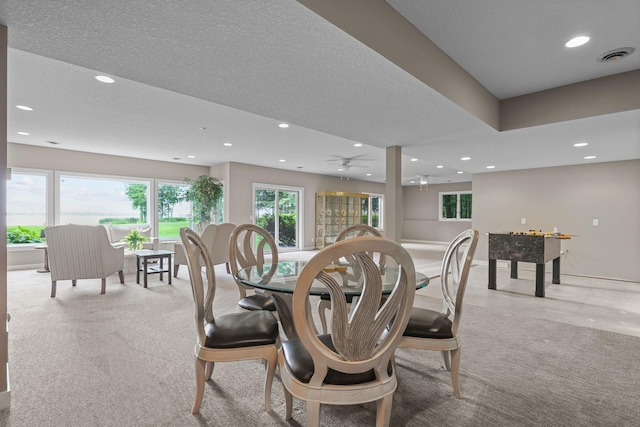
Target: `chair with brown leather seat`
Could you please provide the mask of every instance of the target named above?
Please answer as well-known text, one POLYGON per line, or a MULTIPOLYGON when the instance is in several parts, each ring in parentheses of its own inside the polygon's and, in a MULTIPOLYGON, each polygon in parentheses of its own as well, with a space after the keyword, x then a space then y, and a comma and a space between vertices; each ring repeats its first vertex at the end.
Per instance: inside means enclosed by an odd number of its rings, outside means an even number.
POLYGON ((231 271, 240 293, 240 298, 237 304, 240 309, 249 311, 264 310, 271 312, 277 318, 276 308, 272 300, 269 296, 256 292, 255 288, 242 284, 237 278, 238 271, 252 267, 256 269, 256 274, 263 277, 264 283, 268 282, 271 276, 275 273, 278 261, 278 251, 274 239, 268 231, 261 227, 251 224, 243 224, 237 226, 233 231, 229 239, 229 263, 231 271))
POLYGON ((461 398, 461 393, 458 379, 461 348, 458 331, 462 315, 462 305, 468 277, 478 240, 478 231, 469 229, 456 236, 449 245, 443 258, 440 278, 443 297, 443 308, 441 312, 427 309, 414 307, 402 340, 398 346, 417 349, 441 351, 446 369, 451 372, 452 384, 456 397, 461 398))
POLYGON ((236 361, 254 359, 262 359, 266 361, 267 372, 264 386, 265 410, 271 412, 270 393, 277 362, 277 349, 279 345, 279 333, 277 320, 268 311, 237 312, 215 317, 213 311, 213 304, 216 282, 211 256, 206 246, 196 232, 188 228, 182 228, 179 233, 186 254, 195 305, 195 315, 197 334, 197 341, 194 348, 195 358, 196 395, 192 413, 198 413, 204 392, 204 382, 210 379, 215 362, 236 361), (206 281, 202 280, 202 262, 206 272, 206 281))
POLYGON ((280 377, 285 387, 286 419, 290 419, 292 410, 292 396, 305 400, 307 404, 307 426, 319 426, 320 404, 347 405, 377 401, 377 426, 389 426, 393 395, 397 386, 395 367, 390 361, 406 327, 413 302, 416 284, 416 276, 412 259, 406 250, 393 241, 379 237, 364 236, 334 243, 316 254, 304 267, 297 280, 293 294, 293 321, 298 337, 284 342, 279 354, 280 377), (352 256, 360 267, 366 283, 357 304, 348 309, 342 281, 338 273, 326 273, 324 268, 339 258, 352 256), (330 335, 317 335, 311 311, 310 291, 320 281, 328 290, 332 298, 332 330, 330 335), (371 252, 383 253, 397 261, 399 272, 392 291, 381 306, 383 278, 379 268, 370 256, 371 252))

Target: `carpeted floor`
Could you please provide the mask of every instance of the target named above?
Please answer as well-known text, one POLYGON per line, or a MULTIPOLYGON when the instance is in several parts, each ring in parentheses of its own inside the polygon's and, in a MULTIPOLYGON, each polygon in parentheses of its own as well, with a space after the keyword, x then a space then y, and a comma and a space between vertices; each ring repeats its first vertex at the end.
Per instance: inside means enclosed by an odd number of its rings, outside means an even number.
MULTIPOLYGON (((273 386, 273 414, 265 413, 262 402, 263 364, 254 361, 216 364, 212 380, 207 384, 200 415, 190 415, 194 394, 193 344, 196 340, 188 272, 184 268, 171 287, 153 275, 147 290, 136 284, 134 275, 127 276, 125 285, 118 284, 117 275, 108 279, 106 295, 99 295, 100 280, 83 280, 74 288, 67 282, 58 283, 58 297, 50 298, 49 275, 28 271, 9 272, 9 353, 12 402, 10 410, 0 414, 0 426, 185 426, 306 425, 305 403, 295 399, 292 422, 285 422, 282 385, 277 378, 273 386)), ((440 368, 440 353, 401 349, 397 351, 399 386, 394 398, 391 426, 636 426, 640 417, 640 338, 519 315, 516 310, 505 314, 469 305, 465 310, 461 333, 463 341, 461 376, 463 399, 453 397, 449 374, 440 368)), ((375 424, 375 404, 338 407, 322 406, 321 425, 359 426, 375 424)), ((218 313, 234 311, 238 295, 234 282, 220 267, 215 305, 218 313)), ((418 292, 415 305, 438 309, 441 302, 422 293, 418 292)))

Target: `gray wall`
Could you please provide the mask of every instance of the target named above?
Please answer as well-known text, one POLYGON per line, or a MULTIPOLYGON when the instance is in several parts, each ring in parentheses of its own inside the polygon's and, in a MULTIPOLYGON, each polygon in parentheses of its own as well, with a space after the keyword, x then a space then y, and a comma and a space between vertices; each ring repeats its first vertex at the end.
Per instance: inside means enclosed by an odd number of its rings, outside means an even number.
MULTIPOLYGON (((472 221, 439 221, 439 192, 472 191, 472 182, 451 184, 430 184, 427 191, 420 191, 420 186, 403 187, 403 204, 404 208, 403 239, 413 241, 425 241, 450 242, 456 235, 472 226, 472 221)), ((475 193, 473 202, 475 210, 475 193)))
MULTIPOLYGON (((473 227, 482 232, 514 231, 533 229, 549 231, 556 227, 561 232, 577 236, 569 240, 562 241, 562 249, 567 250, 561 259, 561 271, 565 273, 640 281, 640 160, 600 163, 572 166, 477 174, 473 178, 473 227), (593 219, 598 219, 599 225, 593 226, 593 219), (521 225, 521 218, 526 218, 526 225, 521 225)), ((487 237, 482 235, 476 253, 476 259, 487 260, 487 237)))

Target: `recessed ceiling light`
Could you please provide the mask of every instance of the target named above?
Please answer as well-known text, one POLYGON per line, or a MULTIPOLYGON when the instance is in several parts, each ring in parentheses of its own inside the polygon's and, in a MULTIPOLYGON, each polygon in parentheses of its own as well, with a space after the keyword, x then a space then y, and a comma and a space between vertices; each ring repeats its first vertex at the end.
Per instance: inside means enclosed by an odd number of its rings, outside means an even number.
POLYGON ((33 111, 33 108, 26 106, 22 105, 18 105, 15 107, 21 110, 28 111, 33 111))
POLYGON ((577 36, 565 43, 565 46, 570 48, 577 47, 583 45, 589 41, 591 37, 585 36, 577 36))
POLYGON ((191 159, 194 159, 196 157, 193 155, 188 155, 187 157, 191 159))
POLYGON ((288 128, 290 125, 286 123, 280 123, 278 126, 281 128, 288 128))
POLYGON ((408 182, 411 183, 412 183, 412 184, 416 182, 415 180, 411 180, 411 181, 408 182))
POLYGON ((456 172, 459 174, 463 174, 465 172, 461 171, 456 172))
POLYGON ((471 159, 470 157, 462 157, 461 160, 463 161, 467 161, 471 159))
POLYGON ((345 169, 341 168, 338 168, 337 171, 342 171, 345 169))
POLYGON ((107 76, 101 75, 97 75, 99 76, 95 76, 95 79, 103 83, 113 83, 116 81, 112 78, 107 76))
POLYGON ((486 166, 486 169, 495 169, 495 166, 493 165, 488 165, 490 166, 486 166))
POLYGON ((590 145, 586 142, 579 142, 581 143, 576 143, 572 145, 575 147, 582 147, 590 145))
POLYGON ((587 160, 595 159, 596 157, 595 155, 591 155, 589 156, 585 156, 584 159, 587 160))
POLYGON ((229 147, 233 145, 232 143, 228 142, 227 142, 222 145, 229 147))
POLYGON ((413 162, 417 162, 419 160, 417 158, 413 158, 409 161, 413 162))
POLYGON ((354 147, 361 147, 364 145, 361 143, 354 143, 354 147))
POLYGON ((18 131, 17 134, 25 136, 31 135, 27 132, 21 131, 18 131))
POLYGON ((284 159, 280 159, 279 162, 283 162, 282 163, 287 161, 284 159))
POLYGON ((444 167, 442 165, 438 165, 437 168, 440 169, 444 167))
POLYGON ((372 174, 370 173, 366 173, 366 176, 372 176, 372 174))

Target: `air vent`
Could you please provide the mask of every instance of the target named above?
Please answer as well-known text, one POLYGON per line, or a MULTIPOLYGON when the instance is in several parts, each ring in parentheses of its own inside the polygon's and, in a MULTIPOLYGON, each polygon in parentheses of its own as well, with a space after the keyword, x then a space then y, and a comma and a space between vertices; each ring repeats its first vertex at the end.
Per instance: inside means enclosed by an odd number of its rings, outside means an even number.
POLYGON ((631 47, 623 47, 625 48, 620 48, 608 51, 598 57, 597 60, 599 62, 617 62, 618 60, 630 55, 636 50, 631 47))

